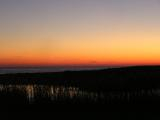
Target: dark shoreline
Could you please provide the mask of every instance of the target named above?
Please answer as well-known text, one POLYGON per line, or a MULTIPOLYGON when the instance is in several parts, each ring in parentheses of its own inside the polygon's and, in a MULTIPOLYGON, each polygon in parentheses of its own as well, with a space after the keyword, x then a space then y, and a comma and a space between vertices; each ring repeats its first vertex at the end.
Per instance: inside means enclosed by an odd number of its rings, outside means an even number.
MULTIPOLYGON (((52 85, 70 87, 70 86, 79 88, 86 91, 107 93, 110 92, 119 92, 119 93, 123 92, 130 93, 143 90, 144 92, 150 90, 160 90, 160 66, 138 66, 136 67, 132 67, 116 68, 100 70, 75 71, 70 71, 50 73, 32 73, 8 74, 0 75, 0 84, 3 85, 52 85)), ((95 103, 91 103, 85 102, 81 104, 79 100, 75 101, 66 101, 53 103, 45 99, 41 99, 40 102, 32 104, 25 103, 21 97, 21 93, 1 95, 0 98, 6 97, 2 103, 1 99, 0 103, 3 110, 10 111, 31 111, 33 112, 38 111, 42 112, 57 111, 61 112, 74 111, 101 111, 99 112, 106 111, 135 111, 133 110, 139 111, 143 110, 144 111, 152 111, 160 106, 160 96, 139 96, 132 99, 129 102, 124 100, 124 101, 109 103, 103 103, 99 102, 95 103), (8 101, 13 100, 14 98, 15 104, 8 104, 8 101), (15 101, 20 101, 19 103, 15 101)))
POLYGON ((156 83, 160 83, 160 66, 140 66, 136 67, 132 67, 114 68, 99 70, 69 71, 61 72, 41 73, 26 73, 8 74, 4 74, 0 75, 0 84, 20 84, 18 85, 25 84, 23 85, 32 84, 37 84, 46 85, 50 84, 59 85, 64 85, 72 86, 83 87, 87 89, 87 87, 99 88, 103 90, 108 89, 120 90, 121 89, 128 89, 126 90, 132 89, 145 88, 143 89, 152 88, 159 88, 160 86, 160 85, 156 83))

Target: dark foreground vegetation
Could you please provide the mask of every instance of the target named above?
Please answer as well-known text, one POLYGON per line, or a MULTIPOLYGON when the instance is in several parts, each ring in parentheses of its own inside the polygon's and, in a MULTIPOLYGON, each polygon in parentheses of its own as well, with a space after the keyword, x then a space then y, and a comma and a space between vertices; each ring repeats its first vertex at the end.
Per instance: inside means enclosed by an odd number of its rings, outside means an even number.
MULTIPOLYGON (((160 66, 143 66, 139 67, 133 67, 117 68, 101 70, 85 71, 71 71, 52 73, 14 74, 10 74, 0 75, 0 85, 5 86, 10 85, 14 86, 15 85, 23 86, 28 85, 32 85, 41 86, 39 85, 48 86, 62 86, 68 88, 72 87, 74 88, 78 88, 81 94, 85 93, 91 95, 93 99, 95 98, 94 93, 99 95, 101 97, 97 97, 95 101, 87 97, 81 96, 79 97, 75 96, 71 99, 70 97, 64 97, 63 92, 59 92, 57 97, 56 97, 52 101, 50 96, 44 96, 43 93, 46 92, 42 89, 36 88, 40 92, 35 95, 34 93, 34 99, 31 103, 26 97, 26 91, 22 90, 14 89, 10 90, 9 88, 4 88, 8 90, 1 90, 0 95, 0 100, 1 110, 12 111, 61 111, 65 112, 70 111, 118 111, 126 110, 124 111, 134 110, 139 111, 143 110, 148 111, 153 111, 160 106, 160 66)), ((69 94, 71 94, 75 91, 70 91, 69 94)), ((30 91, 30 87, 26 89, 30 91)), ((0 89, 4 89, 2 86, 0 89)), ((50 88, 44 88, 49 90, 50 88)))

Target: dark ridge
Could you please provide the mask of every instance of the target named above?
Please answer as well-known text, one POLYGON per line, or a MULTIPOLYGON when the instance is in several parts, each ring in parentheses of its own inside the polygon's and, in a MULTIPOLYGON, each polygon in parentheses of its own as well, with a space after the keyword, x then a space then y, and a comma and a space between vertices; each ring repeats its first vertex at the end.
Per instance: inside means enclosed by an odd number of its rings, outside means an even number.
POLYGON ((28 99, 26 99, 26 94, 23 93, 25 92, 17 89, 11 91, 7 89, 7 91, 0 91, 0 101, 1 111, 8 111, 12 112, 15 111, 19 112, 23 111, 28 114, 30 112, 58 112, 64 112, 68 111, 73 112, 100 112, 108 111, 114 113, 119 112, 123 112, 125 113, 129 111, 137 113, 137 111, 153 112, 153 110, 155 114, 157 108, 159 109, 160 105, 159 101, 160 101, 159 93, 160 85, 160 66, 137 66, 133 67, 129 67, 117 68, 98 70, 74 71, 70 71, 50 73, 32 73, 10 74, 0 75, 0 85, 4 86, 9 84, 10 85, 29 85, 27 84, 43 85, 50 86, 48 85, 59 86, 72 87, 77 87, 81 90, 89 92, 102 93, 107 97, 103 99, 99 99, 95 102, 91 101, 88 99, 75 98, 71 100, 69 99, 56 100, 52 101, 50 98, 41 96, 45 91, 38 91, 41 93, 40 96, 37 96, 34 103, 28 103, 28 99), (115 92, 120 94, 125 93, 124 97, 121 96, 122 99, 107 99, 108 93, 112 93, 113 96, 115 92), (147 91, 151 91, 154 90, 158 90, 158 94, 154 95, 154 94, 151 95, 147 93, 147 91), (145 94, 138 95, 142 92, 146 92, 145 94), (128 99, 127 95, 131 95, 130 99, 128 99), (138 93, 135 95, 131 93, 138 93))
POLYGON ((0 84, 33 84, 52 85, 50 84, 57 85, 74 86, 89 90, 103 91, 106 90, 137 90, 142 89, 159 88, 160 86, 160 66, 137 66, 133 67, 114 68, 99 70, 95 70, 75 71, 55 72, 53 73, 28 73, 12 74, 8 74, 0 75, 0 84))

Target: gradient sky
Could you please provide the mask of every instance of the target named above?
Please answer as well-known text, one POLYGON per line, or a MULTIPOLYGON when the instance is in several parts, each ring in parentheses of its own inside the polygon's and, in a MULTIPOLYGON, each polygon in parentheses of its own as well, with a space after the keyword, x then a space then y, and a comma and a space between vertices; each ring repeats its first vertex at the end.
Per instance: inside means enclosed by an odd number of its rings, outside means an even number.
POLYGON ((160 0, 0 0, 0 66, 11 65, 112 65, 129 65, 160 64, 160 0))

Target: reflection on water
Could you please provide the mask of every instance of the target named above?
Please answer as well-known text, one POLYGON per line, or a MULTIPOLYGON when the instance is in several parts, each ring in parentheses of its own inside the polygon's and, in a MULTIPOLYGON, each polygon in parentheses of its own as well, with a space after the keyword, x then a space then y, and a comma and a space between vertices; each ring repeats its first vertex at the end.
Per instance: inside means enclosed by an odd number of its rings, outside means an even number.
POLYGON ((100 101, 102 102, 118 100, 125 100, 129 101, 137 97, 145 97, 160 96, 160 89, 143 90, 131 91, 118 91, 98 92, 94 92, 78 89, 80 88, 74 87, 57 86, 49 85, 0 85, 0 93, 11 93, 15 94, 16 93, 20 93, 24 95, 30 103, 35 102, 37 99, 46 98, 52 101, 61 100, 78 100, 78 101, 82 100, 86 100, 94 102, 100 101))

